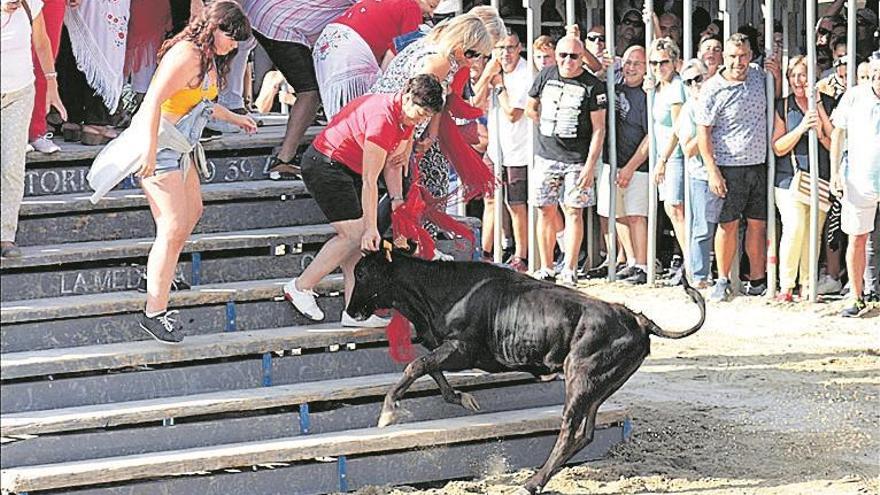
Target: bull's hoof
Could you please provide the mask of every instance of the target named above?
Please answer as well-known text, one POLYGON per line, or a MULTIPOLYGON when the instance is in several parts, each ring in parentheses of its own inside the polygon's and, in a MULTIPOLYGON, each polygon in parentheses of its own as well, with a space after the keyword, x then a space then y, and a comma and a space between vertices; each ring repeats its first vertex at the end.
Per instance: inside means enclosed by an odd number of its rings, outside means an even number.
POLYGON ((380 416, 377 426, 379 428, 383 428, 391 424, 396 420, 394 411, 383 411, 380 416))
POLYGON ((460 398, 461 404, 464 408, 474 412, 478 412, 481 408, 474 396, 468 393, 464 392, 460 392, 460 398))

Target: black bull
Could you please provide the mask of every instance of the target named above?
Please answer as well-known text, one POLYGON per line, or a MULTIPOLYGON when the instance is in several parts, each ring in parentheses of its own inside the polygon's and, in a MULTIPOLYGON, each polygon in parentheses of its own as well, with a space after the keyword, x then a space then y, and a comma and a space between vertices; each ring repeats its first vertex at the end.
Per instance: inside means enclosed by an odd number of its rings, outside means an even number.
POLYGON ((623 306, 589 297, 579 292, 486 263, 426 261, 397 252, 380 251, 366 256, 356 266, 354 291, 347 309, 350 315, 363 318, 379 308, 395 308, 413 323, 419 342, 430 351, 407 365, 401 379, 386 395, 379 426, 384 426, 394 421, 397 403, 416 379, 427 373, 436 381, 445 400, 472 410, 480 408, 470 395, 452 389, 441 372, 476 368, 491 372, 515 370, 541 375, 563 371, 565 378, 566 395, 560 433, 548 460, 523 486, 530 493, 537 493, 567 460, 592 441, 598 407, 636 371, 650 351, 649 335, 678 339, 694 334, 705 321, 705 304, 702 296, 683 279, 685 291, 700 308, 700 320, 692 327, 680 333, 666 332, 646 317, 623 306))

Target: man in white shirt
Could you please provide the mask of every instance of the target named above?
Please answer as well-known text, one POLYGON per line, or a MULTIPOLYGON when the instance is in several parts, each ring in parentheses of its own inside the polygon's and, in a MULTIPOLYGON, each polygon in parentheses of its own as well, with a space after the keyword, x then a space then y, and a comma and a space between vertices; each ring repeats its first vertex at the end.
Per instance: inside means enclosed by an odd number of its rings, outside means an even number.
POLYGON ((833 193, 841 198, 841 229, 850 236, 847 252, 847 268, 852 286, 853 304, 842 311, 841 317, 859 317, 868 310, 863 295, 863 277, 866 266, 866 243, 869 235, 874 229, 874 221, 880 207, 880 59, 875 54, 869 69, 871 80, 870 84, 861 84, 847 90, 832 116, 833 127, 831 148, 831 185, 833 193), (848 153, 847 165, 840 167, 844 139, 848 153))
MULTIPOLYGON (((523 48, 517 34, 511 33, 497 41, 493 49, 493 58, 487 70, 498 71, 491 80, 494 94, 490 101, 488 117, 489 143, 487 152, 493 163, 502 163, 505 202, 510 213, 516 250, 509 263, 515 270, 522 272, 527 271, 528 241, 528 172, 530 133, 530 122, 523 116, 532 82, 532 74, 527 61, 520 56, 523 48)), ((494 208, 494 201, 487 197, 486 208, 494 208)))

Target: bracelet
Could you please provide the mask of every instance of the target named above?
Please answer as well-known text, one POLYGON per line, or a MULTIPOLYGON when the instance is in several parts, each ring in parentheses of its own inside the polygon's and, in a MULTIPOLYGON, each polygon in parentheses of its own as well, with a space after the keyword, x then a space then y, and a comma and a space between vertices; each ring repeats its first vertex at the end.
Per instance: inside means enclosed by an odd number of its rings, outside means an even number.
POLYGON ((399 197, 391 196, 391 200, 392 202, 397 201, 403 202, 405 200, 401 197, 399 197))
POLYGON ((53 71, 54 72, 49 72, 44 74, 45 79, 49 80, 50 79, 57 79, 57 72, 53 71))

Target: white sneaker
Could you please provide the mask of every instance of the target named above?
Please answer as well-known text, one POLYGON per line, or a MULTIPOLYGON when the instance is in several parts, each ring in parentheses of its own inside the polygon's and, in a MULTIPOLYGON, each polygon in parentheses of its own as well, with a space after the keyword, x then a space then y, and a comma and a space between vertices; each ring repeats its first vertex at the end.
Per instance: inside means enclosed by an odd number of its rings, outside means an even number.
POLYGON ((541 268, 532 273, 532 277, 538 280, 554 282, 556 278, 556 273, 554 270, 546 268, 541 268))
POLYGON ((434 253, 432 260, 435 261, 453 261, 454 257, 441 251, 440 250, 435 248, 434 253))
POLYGON ((376 315, 372 315, 368 318, 361 320, 356 319, 348 314, 347 311, 343 311, 341 317, 341 326, 346 327, 373 328, 385 328, 390 322, 391 318, 384 318, 376 315))
POLYGON ((817 295, 823 295, 838 294, 842 288, 842 284, 840 280, 836 280, 828 275, 824 273, 819 279, 817 283, 817 295))
POLYGON ((39 137, 30 143, 32 149, 45 154, 51 154, 60 151, 61 148, 52 141, 53 134, 51 132, 39 137))
POLYGON ((325 316, 323 312, 317 304, 315 298, 317 294, 310 290, 300 290, 296 288, 296 277, 283 286, 283 291, 285 299, 289 301, 300 313, 312 320, 317 321, 323 320, 325 316))
POLYGON ((563 285, 571 287, 577 287, 577 278, 576 273, 572 270, 565 269, 561 271, 558 278, 558 282, 563 285))

